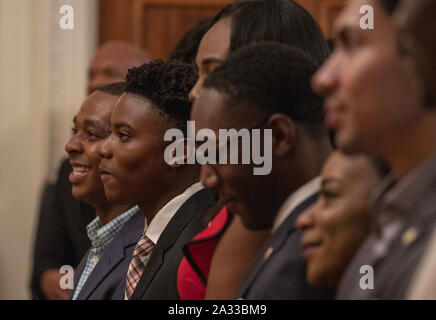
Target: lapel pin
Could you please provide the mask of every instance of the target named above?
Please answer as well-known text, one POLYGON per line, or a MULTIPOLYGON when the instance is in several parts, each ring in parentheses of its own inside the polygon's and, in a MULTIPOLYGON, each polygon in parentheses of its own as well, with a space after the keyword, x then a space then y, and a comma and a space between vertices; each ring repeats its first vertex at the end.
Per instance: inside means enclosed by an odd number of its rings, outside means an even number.
POLYGON ((264 261, 268 260, 270 257, 273 251, 273 248, 271 247, 269 247, 266 251, 264 255, 264 261))
POLYGON ((402 238, 401 238, 403 246, 408 246, 413 243, 416 239, 418 235, 418 230, 414 227, 412 227, 408 229, 402 234, 402 238))

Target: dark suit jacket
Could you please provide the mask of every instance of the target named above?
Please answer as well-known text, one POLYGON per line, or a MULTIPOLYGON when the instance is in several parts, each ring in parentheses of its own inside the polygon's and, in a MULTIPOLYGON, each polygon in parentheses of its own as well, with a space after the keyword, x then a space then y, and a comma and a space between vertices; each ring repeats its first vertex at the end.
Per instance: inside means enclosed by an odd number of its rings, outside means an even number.
POLYGON ((62 163, 60 167, 56 184, 50 184, 45 187, 41 203, 38 226, 36 231, 36 235, 31 287, 33 299, 46 299, 40 289, 40 280, 42 273, 48 269, 57 269, 64 265, 70 265, 75 269, 91 244, 86 232, 86 227, 95 217, 95 209, 88 205, 73 198, 72 193, 72 186, 68 179, 72 169, 67 158, 62 163))
MULTIPOLYGON (((104 251, 99 261, 85 283, 76 300, 123 300, 126 284, 126 276, 132 257, 134 249, 144 229, 144 215, 140 212, 138 212, 128 220, 116 236, 104 251)), ((80 263, 75 273, 74 288, 76 288, 81 275, 85 267, 89 250, 80 263)), ((73 289, 70 295, 70 300, 74 292, 73 289)))
POLYGON ((210 191, 206 189, 202 189, 189 198, 175 214, 168 224, 159 238, 157 243, 153 249, 144 271, 131 298, 132 300, 167 299, 180 299, 177 289, 177 271, 180 263, 183 257, 182 247, 207 226, 205 219, 208 209, 212 207, 215 203, 214 197, 210 191))
POLYGON ((373 240, 374 234, 371 234, 362 245, 348 267, 341 281, 338 293, 337 299, 404 299, 412 277, 414 272, 431 236, 436 223, 436 181, 433 181, 432 186, 425 191, 415 203, 414 209, 407 213, 402 229, 392 243, 390 248, 384 255, 374 256, 370 253, 374 243, 373 240), (365 275, 360 273, 360 268, 364 265, 369 265, 373 267, 374 283, 374 289, 364 290, 360 289, 360 279, 365 275), (406 230, 416 229, 416 237, 411 241, 403 241, 406 230))
POLYGON ((270 237, 256 259, 251 270, 242 284, 237 294, 237 298, 241 297, 245 299, 256 300, 279 299, 333 299, 334 293, 330 290, 321 290, 311 287, 306 280, 306 264, 303 258, 301 245, 300 241, 301 237, 301 232, 296 229, 295 222, 300 213, 301 213, 316 201, 316 195, 313 195, 298 205, 282 224, 270 237))

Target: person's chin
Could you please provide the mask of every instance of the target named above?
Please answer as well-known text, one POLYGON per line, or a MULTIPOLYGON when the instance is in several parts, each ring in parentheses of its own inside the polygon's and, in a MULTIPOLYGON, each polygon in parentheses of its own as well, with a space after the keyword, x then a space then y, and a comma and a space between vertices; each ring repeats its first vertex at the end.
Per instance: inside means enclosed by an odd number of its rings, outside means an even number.
POLYGON ((322 278, 318 272, 316 271, 318 270, 313 270, 313 267, 309 264, 308 263, 306 275, 307 282, 311 285, 315 287, 318 287, 322 285, 323 283, 322 278))
POLYGON ((76 199, 85 203, 90 204, 89 198, 90 199, 91 198, 90 193, 91 193, 89 189, 85 186, 81 185, 73 185, 72 190, 72 196, 76 199))
POLYGON ((337 287, 339 283, 340 279, 338 279, 334 273, 329 272, 329 271, 330 270, 321 268, 319 269, 311 272, 309 267, 307 274, 307 279, 308 283, 315 287, 322 288, 328 288, 332 289, 337 287))
POLYGON ((108 202, 114 204, 119 204, 121 200, 120 194, 112 190, 107 190, 105 187, 105 195, 108 202))
POLYGON ((345 154, 350 154, 350 155, 358 153, 360 153, 359 149, 356 145, 356 144, 353 138, 345 132, 337 132, 336 135, 335 142, 336 146, 339 150, 345 154))
POLYGON ((104 190, 107 201, 112 204, 121 205, 131 203, 126 195, 122 192, 121 193, 122 188, 110 188, 105 186, 104 190))
POLYGON ((73 185, 72 192, 72 196, 77 200, 83 201, 83 194, 80 189, 81 188, 75 187, 73 185))
POLYGON ((102 175, 102 182, 105 195, 106 199, 110 203, 118 204, 121 198, 122 198, 122 194, 120 194, 120 190, 122 190, 122 189, 116 181, 114 181, 114 176, 110 175, 105 174, 107 175, 102 175))

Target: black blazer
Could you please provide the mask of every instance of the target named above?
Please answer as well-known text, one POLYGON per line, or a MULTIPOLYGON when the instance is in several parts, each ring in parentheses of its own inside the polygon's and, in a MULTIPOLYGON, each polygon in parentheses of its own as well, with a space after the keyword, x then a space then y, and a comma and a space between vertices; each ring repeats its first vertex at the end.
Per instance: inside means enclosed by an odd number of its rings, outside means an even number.
POLYGON ((48 269, 57 269, 64 265, 70 265, 75 269, 91 244, 86 232, 86 227, 95 217, 95 209, 88 205, 75 199, 72 195, 72 186, 68 179, 72 169, 69 163, 68 158, 62 162, 58 175, 58 179, 56 184, 50 184, 45 187, 40 208, 38 226, 36 232, 34 255, 31 286, 33 299, 46 299, 40 288, 40 280, 42 273, 48 269))
MULTIPOLYGON (((132 259, 133 252, 139 239, 143 232, 145 218, 143 214, 139 211, 128 220, 116 236, 104 251, 99 261, 83 286, 76 300, 123 300, 126 284, 126 277, 129 265, 132 259)), ((85 267, 89 250, 80 263, 75 273, 74 284, 74 288, 76 288, 81 275, 85 267)), ((70 294, 70 300, 73 297, 74 291, 73 289, 70 294)))
POLYGON ((214 205, 215 201, 212 193, 207 189, 202 189, 189 198, 176 213, 165 228, 151 254, 146 267, 132 295, 131 300, 168 299, 180 299, 177 289, 177 273, 179 265, 183 257, 182 247, 191 240, 207 226, 206 221, 206 216, 208 209, 214 205))
POLYGON ((333 290, 324 290, 316 289, 309 285, 306 280, 306 264, 303 258, 301 244, 301 232, 295 228, 295 221, 300 214, 316 201, 316 195, 312 195, 295 208, 293 211, 276 231, 270 237, 256 259, 251 270, 242 284, 237 294, 237 298, 256 300, 281 299, 333 299, 334 295, 333 290))

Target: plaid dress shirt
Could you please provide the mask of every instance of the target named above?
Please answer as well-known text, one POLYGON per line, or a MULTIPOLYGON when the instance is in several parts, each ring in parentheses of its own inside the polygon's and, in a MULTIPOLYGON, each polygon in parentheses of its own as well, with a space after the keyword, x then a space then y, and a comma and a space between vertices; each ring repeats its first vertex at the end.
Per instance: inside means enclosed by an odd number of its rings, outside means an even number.
POLYGON ((72 300, 76 300, 80 292, 106 248, 115 237, 127 221, 135 214, 139 211, 139 207, 135 206, 128 210, 102 227, 99 217, 96 217, 87 227, 87 232, 88 236, 91 241, 91 248, 88 255, 86 264, 81 275, 73 296, 72 300))

